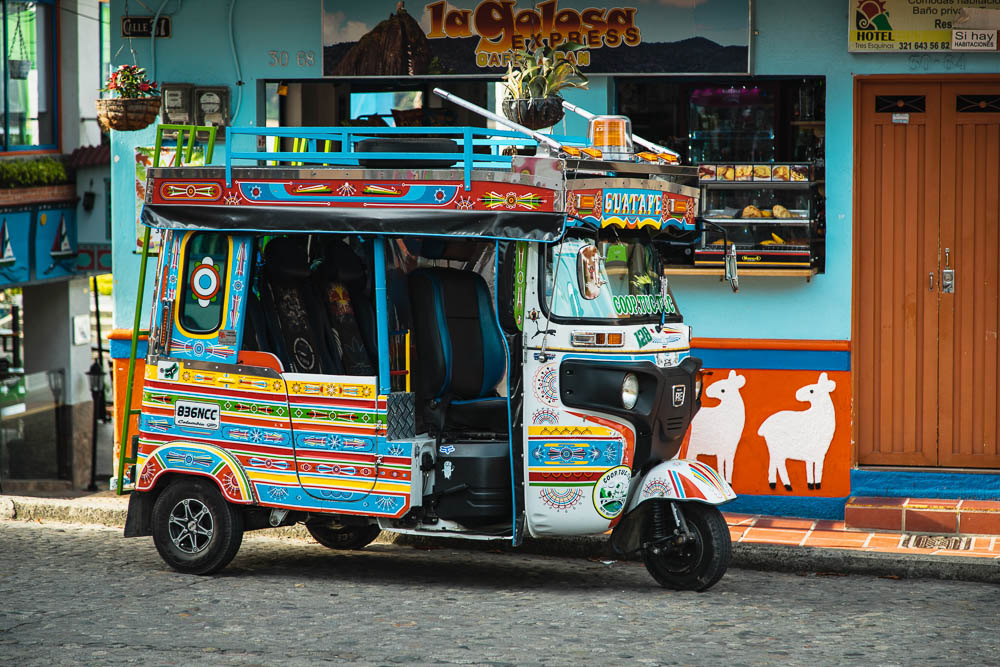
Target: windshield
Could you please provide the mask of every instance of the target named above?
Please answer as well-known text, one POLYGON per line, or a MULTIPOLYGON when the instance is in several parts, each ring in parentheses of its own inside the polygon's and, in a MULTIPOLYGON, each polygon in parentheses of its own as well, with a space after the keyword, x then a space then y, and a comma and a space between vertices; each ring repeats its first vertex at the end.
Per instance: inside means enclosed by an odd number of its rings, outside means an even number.
POLYGON ((571 238, 547 248, 545 257, 543 293, 547 304, 551 304, 551 315, 558 318, 625 320, 639 322, 680 321, 681 317, 668 285, 664 285, 663 267, 659 256, 652 244, 625 240, 597 241, 597 262, 592 261, 593 241, 571 238), (581 293, 580 262, 586 264, 590 272, 596 271, 596 281, 586 281, 586 293, 581 293))

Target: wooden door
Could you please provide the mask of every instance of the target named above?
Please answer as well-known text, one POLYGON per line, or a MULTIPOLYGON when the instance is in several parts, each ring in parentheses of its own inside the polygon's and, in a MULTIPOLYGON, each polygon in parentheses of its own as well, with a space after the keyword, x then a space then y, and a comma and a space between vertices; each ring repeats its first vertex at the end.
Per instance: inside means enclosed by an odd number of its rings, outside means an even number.
POLYGON ((1000 468, 998 376, 998 292, 1000 288, 998 226, 1000 219, 1000 79, 995 83, 948 83, 942 85, 941 108, 940 270, 955 270, 955 291, 939 295, 939 355, 941 370, 940 420, 938 432, 938 464, 943 466, 1000 468))
POLYGON ((865 81, 858 88, 856 120, 860 124, 856 149, 854 369, 856 436, 860 464, 1000 468, 997 439, 998 403, 997 393, 998 265, 998 156, 1000 152, 1000 84, 865 81), (943 270, 955 270, 955 293, 941 292, 943 270))
POLYGON ((856 313, 854 342, 856 433, 861 464, 935 465, 939 377, 937 361, 937 292, 930 285, 930 274, 936 270, 940 128, 939 85, 924 83, 873 83, 860 86, 860 138, 856 157, 856 252, 855 269, 856 313))

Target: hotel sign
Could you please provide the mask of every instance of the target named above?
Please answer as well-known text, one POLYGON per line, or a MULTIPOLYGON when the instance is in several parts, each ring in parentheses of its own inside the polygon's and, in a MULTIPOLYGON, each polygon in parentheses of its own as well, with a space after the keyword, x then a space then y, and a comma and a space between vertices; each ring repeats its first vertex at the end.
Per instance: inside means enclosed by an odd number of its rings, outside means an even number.
MULTIPOLYGON (((928 52, 958 50, 996 50, 995 37, 993 49, 953 47, 953 31, 979 34, 990 30, 968 30, 958 22, 965 10, 1000 9, 1000 3, 996 0, 849 0, 849 24, 848 51, 855 53, 892 52, 928 52)), ((972 40, 979 44, 983 40, 972 40)), ((966 42, 964 37, 959 43, 966 42)))
POLYGON ((997 40, 998 30, 952 30, 952 38, 951 49, 955 51, 997 51, 997 40))

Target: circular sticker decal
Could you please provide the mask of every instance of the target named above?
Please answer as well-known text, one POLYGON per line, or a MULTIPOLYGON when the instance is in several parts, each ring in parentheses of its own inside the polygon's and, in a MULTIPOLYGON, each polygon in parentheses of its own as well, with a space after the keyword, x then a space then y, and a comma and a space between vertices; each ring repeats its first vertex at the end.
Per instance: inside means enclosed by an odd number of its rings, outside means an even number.
POLYGON ((202 261, 192 272, 190 279, 190 288, 201 307, 207 307, 211 299, 218 293, 221 283, 219 274, 210 257, 205 257, 202 261))
POLYGON ((623 511, 627 497, 632 472, 628 466, 617 466, 606 471, 596 482, 593 492, 593 502, 595 509, 600 516, 606 519, 614 519, 623 511))

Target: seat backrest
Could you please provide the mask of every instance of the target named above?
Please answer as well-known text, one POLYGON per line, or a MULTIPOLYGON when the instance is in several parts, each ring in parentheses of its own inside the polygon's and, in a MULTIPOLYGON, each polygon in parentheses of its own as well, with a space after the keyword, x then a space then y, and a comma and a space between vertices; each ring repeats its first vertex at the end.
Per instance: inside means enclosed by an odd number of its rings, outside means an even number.
POLYGON ((326 309, 327 316, 336 338, 337 348, 333 351, 340 359, 347 375, 375 375, 377 348, 375 342, 375 318, 371 300, 366 289, 366 274, 361 260, 349 246, 338 239, 328 244, 324 252, 324 259, 316 274, 317 289, 326 309))
POLYGON ((506 370, 506 357, 501 333, 497 324, 490 294, 484 279, 476 272, 447 268, 426 268, 413 271, 409 279, 411 311, 418 369, 415 378, 418 394, 424 399, 447 397, 459 400, 468 400, 495 396, 497 387, 506 370))
POLYGON ((246 306, 246 316, 244 324, 243 341, 240 350, 251 351, 274 352, 274 346, 270 341, 267 323, 263 308, 257 296, 251 288, 247 293, 246 306))
POLYGON ((343 369, 338 360, 334 360, 330 354, 329 334, 322 308, 312 284, 306 245, 302 238, 284 237, 270 240, 264 250, 264 263, 260 281, 260 292, 275 352, 288 371, 304 373, 342 374, 343 369))

